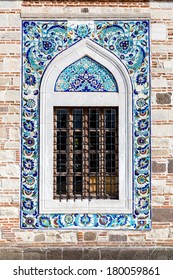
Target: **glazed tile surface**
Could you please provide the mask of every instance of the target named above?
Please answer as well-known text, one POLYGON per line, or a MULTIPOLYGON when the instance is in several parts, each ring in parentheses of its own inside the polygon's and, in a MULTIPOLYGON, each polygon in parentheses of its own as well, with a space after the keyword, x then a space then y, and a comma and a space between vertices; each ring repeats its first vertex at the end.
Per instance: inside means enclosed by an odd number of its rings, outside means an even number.
MULTIPOLYGON (((149 21, 136 21, 93 21, 84 23, 63 21, 23 21, 23 48, 22 99, 22 153, 21 157, 22 161, 21 210, 21 228, 52 229, 60 228, 87 229, 91 228, 104 229, 134 229, 143 230, 150 229, 151 225, 150 212, 150 92, 149 69, 149 21), (39 89, 42 75, 50 61, 58 54, 72 45, 86 37, 88 37, 117 56, 127 68, 133 85, 133 142, 133 210, 132 214, 82 214, 75 213, 69 214, 39 214, 39 102, 40 96, 39 89)), ((84 57, 63 71, 57 79, 56 87, 56 91, 106 91, 118 91, 116 82, 111 73, 101 65, 93 61, 89 57, 84 57), (74 79, 69 74, 70 67, 73 67, 76 75, 74 79), (80 77, 80 84, 76 84, 76 79, 80 77), (66 75, 68 78, 68 82, 63 82, 66 75), (80 64, 83 66, 78 72, 80 64), (83 65, 87 65, 87 70, 83 65), (91 78, 89 83, 88 76, 91 78)))

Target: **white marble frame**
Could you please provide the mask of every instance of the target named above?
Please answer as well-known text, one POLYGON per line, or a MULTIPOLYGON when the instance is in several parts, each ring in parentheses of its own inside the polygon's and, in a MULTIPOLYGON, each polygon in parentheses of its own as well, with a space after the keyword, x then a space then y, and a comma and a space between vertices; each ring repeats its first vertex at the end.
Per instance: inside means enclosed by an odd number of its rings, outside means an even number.
POLYGON ((66 50, 62 52, 53 59, 45 70, 41 83, 40 90, 40 144, 39 195, 39 209, 40 213, 48 214, 55 213, 88 213, 92 214, 96 213, 119 214, 132 213, 132 125, 132 84, 127 69, 117 56, 87 38, 73 45, 66 50), (92 199, 91 201, 87 200, 61 200, 53 199, 53 110, 54 106, 81 106, 119 106, 119 200, 92 199), (118 87, 118 92, 91 92, 87 93, 63 92, 54 92, 56 79, 62 71, 71 64, 86 55, 100 63, 110 71, 117 81, 118 87))

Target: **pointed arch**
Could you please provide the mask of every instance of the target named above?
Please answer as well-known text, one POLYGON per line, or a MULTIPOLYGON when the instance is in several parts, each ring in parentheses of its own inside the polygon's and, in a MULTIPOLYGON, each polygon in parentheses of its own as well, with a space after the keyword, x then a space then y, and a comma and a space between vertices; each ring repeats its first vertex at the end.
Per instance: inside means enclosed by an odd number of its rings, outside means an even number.
POLYGON ((132 86, 130 77, 126 68, 119 58, 90 39, 86 38, 73 45, 59 54, 50 62, 43 75, 40 87, 40 177, 40 213, 70 213, 74 212, 79 213, 92 213, 96 212, 105 213, 131 213, 132 205, 132 86), (117 106, 119 109, 119 115, 118 119, 119 125, 119 186, 119 200, 110 202, 105 200, 93 201, 71 201, 59 203, 53 199, 53 133, 54 129, 53 124, 54 106, 77 106, 81 107, 90 106, 117 106), (79 92, 56 92, 55 86, 58 76, 70 65, 81 59, 86 56, 104 66, 111 74, 114 78, 117 84, 118 92, 79 92))

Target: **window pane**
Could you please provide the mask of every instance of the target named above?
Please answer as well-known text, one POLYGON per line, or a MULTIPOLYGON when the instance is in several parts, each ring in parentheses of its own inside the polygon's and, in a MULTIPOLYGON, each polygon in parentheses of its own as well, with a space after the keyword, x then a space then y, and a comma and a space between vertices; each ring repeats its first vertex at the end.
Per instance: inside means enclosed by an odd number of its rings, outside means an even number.
POLYGON ((82 129, 82 109, 73 109, 73 129, 82 129))
POLYGON ((111 196, 118 198, 118 190, 116 182, 116 177, 114 176, 107 176, 106 179, 106 193, 110 195, 111 196))
POLYGON ((66 177, 64 176, 58 176, 57 179, 57 194, 66 194, 66 177))
POLYGON ((82 150, 82 132, 74 132, 73 142, 74 140, 73 145, 74 150, 82 150))
POLYGON ((99 132, 90 132, 89 135, 89 145, 90 143, 89 148, 92 150, 99 150, 99 132))
POLYGON ((73 168, 74 172, 82 172, 82 154, 75 154, 73 157, 73 168))
POLYGON ((92 172, 98 172, 99 170, 99 155, 97 154, 90 154, 90 158, 89 156, 90 160, 89 162, 90 166, 89 171, 92 172))
POLYGON ((57 154, 57 172, 66 172, 66 154, 57 154))
POLYGON ((91 176, 90 179, 90 193, 96 193, 97 185, 97 180, 98 180, 96 176, 91 176))
POLYGON ((73 179, 73 193, 76 194, 81 194, 82 192, 82 176, 74 176, 73 179))
POLYGON ((66 132, 58 131, 57 134, 57 150, 66 150, 67 135, 66 132))
POLYGON ((115 132, 106 132, 106 150, 115 150, 115 132))
POLYGON ((97 109, 89 109, 89 125, 90 129, 94 129, 99 128, 99 110, 97 109))
POLYGON ((115 116, 116 110, 114 109, 107 109, 106 111, 105 109, 106 119, 106 128, 115 128, 115 116))
POLYGON ((67 128, 67 110, 65 109, 60 109, 56 111, 57 113, 57 128, 59 128, 64 129, 62 128, 67 128))
POLYGON ((115 154, 106 154, 106 172, 115 172, 115 154))

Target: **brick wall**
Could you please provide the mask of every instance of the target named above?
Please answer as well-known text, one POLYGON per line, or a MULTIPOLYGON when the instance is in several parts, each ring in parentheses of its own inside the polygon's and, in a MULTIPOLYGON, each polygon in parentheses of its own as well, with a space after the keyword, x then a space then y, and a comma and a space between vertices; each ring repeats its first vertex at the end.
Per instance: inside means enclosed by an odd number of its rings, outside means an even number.
POLYGON ((143 253, 133 254, 133 250, 141 247, 146 248, 143 258, 157 258, 152 248, 158 249, 164 258, 173 258, 173 254, 161 247, 173 247, 173 122, 173 1, 151 1, 47 1, 0 1, 0 117, 0 258, 66 258, 70 254, 67 248, 76 248, 76 258, 84 258, 88 256, 94 258, 102 258, 106 255, 111 259, 111 253, 120 258, 127 258, 129 249, 134 248, 130 252, 138 259, 143 253), (115 231, 111 230, 107 231, 72 231, 68 230, 64 231, 53 230, 49 231, 31 230, 24 231, 19 228, 19 192, 20 184, 19 180, 20 148, 20 45, 20 14, 30 17, 37 16, 45 13, 45 8, 51 19, 51 6, 55 13, 62 8, 64 13, 68 12, 73 13, 72 5, 80 12, 80 8, 88 8, 92 13, 101 7, 110 8, 113 13, 115 7, 119 18, 140 15, 149 14, 151 19, 151 54, 152 96, 152 211, 153 221, 152 230, 147 232, 115 231), (14 255, 10 255, 12 248, 14 255), (51 252, 51 248, 58 248, 51 252), (29 253, 27 248, 31 248, 29 253), (47 247, 49 251, 44 251, 47 247))

